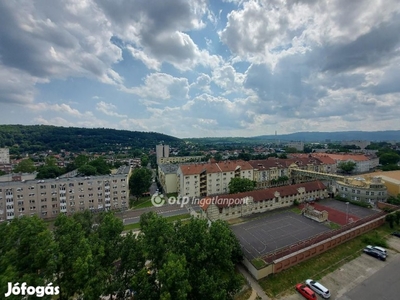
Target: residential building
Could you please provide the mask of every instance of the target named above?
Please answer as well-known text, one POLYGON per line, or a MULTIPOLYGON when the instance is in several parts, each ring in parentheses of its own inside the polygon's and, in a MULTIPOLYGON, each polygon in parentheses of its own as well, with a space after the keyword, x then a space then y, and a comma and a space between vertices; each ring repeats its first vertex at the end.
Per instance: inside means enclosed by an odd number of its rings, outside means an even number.
POLYGON ((0 176, 0 182, 16 181, 20 181, 33 180, 36 178, 37 172, 32 172, 34 173, 11 173, 4 175, 0 176))
POLYGON ((296 149, 298 151, 304 151, 304 143, 300 141, 291 141, 286 144, 287 147, 296 149))
POLYGON ((158 165, 158 179, 163 189, 164 193, 177 193, 177 171, 179 167, 179 165, 175 164, 162 164, 158 165))
POLYGON ((156 152, 157 164, 159 164, 161 163, 160 158, 168 158, 169 156, 169 145, 159 144, 161 145, 156 145, 156 152))
POLYGON ((203 163, 180 165, 177 172, 177 189, 180 196, 198 197, 203 196, 220 194, 229 192, 229 184, 232 178, 245 178, 253 180, 254 176, 253 169, 249 162, 238 160, 236 161, 226 161, 215 163, 203 163))
POLYGON ((360 201, 364 202, 369 203, 373 205, 377 202, 385 202, 387 199, 387 189, 383 182, 382 178, 376 176, 372 177, 364 177, 346 178, 342 181, 336 181, 336 194, 344 198, 355 201, 360 201))
POLYGON ((0 148, 0 164, 10 164, 10 162, 9 149, 7 148, 0 148))
POLYGON ((384 185, 386 186, 388 195, 395 197, 400 194, 400 170, 395 170, 397 171, 385 171, 370 173, 363 176, 375 176, 380 177, 383 181, 384 185))
POLYGON ((42 180, 34 180, 3 182, 0 183, 0 221, 8 221, 20 216, 25 215, 29 216, 36 215, 44 219, 51 219, 56 217, 60 213, 70 214, 88 209, 93 211, 114 210, 128 207, 129 199, 129 177, 131 172, 131 168, 127 166, 121 166, 115 175, 84 177, 65 178, 42 180))
POLYGON ((322 199, 328 196, 326 187, 321 181, 314 181, 299 184, 265 189, 256 190, 248 192, 236 194, 228 194, 211 197, 206 197, 200 200, 201 216, 211 221, 220 220, 227 220, 250 215, 254 213, 261 213, 279 208, 288 207, 292 205, 296 201, 300 203, 309 200, 322 199))
POLYGON ((201 162, 203 158, 203 156, 181 156, 183 157, 177 156, 171 156, 169 157, 160 157, 158 160, 158 164, 173 164, 180 163, 197 162, 201 162))
POLYGON ((334 160, 336 164, 337 169, 340 169, 338 167, 340 163, 345 162, 354 162, 356 165, 354 171, 354 173, 363 173, 367 172, 376 167, 379 165, 379 160, 380 159, 375 156, 369 156, 362 154, 331 154, 329 153, 319 154, 316 153, 312 155, 315 157, 319 157, 319 155, 322 155, 327 156, 334 160))

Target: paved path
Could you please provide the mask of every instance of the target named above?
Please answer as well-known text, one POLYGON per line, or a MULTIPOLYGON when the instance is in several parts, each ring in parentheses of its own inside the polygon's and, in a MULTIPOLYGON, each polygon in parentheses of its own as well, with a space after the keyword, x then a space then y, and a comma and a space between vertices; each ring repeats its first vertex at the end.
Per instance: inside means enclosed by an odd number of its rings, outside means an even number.
POLYGON ((256 299, 257 294, 262 299, 268 300, 269 299, 265 293, 262 288, 258 283, 250 274, 242 265, 237 265, 238 269, 244 276, 249 283, 251 287, 253 290, 253 292, 249 299, 256 299))

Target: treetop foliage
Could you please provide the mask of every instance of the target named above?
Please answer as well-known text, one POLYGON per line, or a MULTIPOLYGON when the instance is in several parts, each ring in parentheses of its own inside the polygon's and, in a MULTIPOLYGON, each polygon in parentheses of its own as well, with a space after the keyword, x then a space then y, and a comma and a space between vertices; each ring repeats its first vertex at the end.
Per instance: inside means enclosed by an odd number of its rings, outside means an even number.
POLYGON ((59 300, 75 297, 86 299, 97 299, 101 296, 115 296, 111 299, 125 299, 126 290, 134 293, 134 299, 231 299, 241 286, 241 281, 235 270, 235 264, 242 260, 242 251, 236 238, 225 222, 217 221, 208 226, 207 221, 193 218, 185 225, 180 222, 169 223, 163 218, 151 212, 141 216, 141 231, 137 237, 130 232, 122 236, 123 226, 122 221, 109 212, 96 215, 86 211, 77 213, 70 217, 61 214, 55 221, 53 231, 38 217, 23 217, 15 219, 9 223, 0 223, 0 270, 0 293, 7 293, 7 282, 25 282, 30 286, 44 286, 50 282, 60 288, 59 300))

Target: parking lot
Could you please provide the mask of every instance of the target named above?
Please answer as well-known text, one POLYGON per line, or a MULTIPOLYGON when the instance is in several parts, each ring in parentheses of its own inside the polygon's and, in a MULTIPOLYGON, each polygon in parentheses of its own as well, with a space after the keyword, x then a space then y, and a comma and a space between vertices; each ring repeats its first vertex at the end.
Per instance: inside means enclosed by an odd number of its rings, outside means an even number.
POLYGON ((283 211, 244 223, 231 226, 231 228, 239 240, 245 255, 250 260, 264 255, 277 250, 278 249, 295 243, 299 241, 304 240, 316 235, 331 230, 326 226, 316 222, 305 217, 294 213, 290 211, 283 211))
MULTIPOLYGON (((318 281, 330 290, 331 294, 331 299, 348 300, 357 300, 361 299, 365 300, 386 299, 398 299, 398 287, 396 282, 400 282, 400 274, 398 270, 400 267, 400 255, 397 251, 400 251, 400 238, 391 237, 388 241, 390 247, 396 251, 389 249, 388 251, 389 255, 386 261, 381 261, 373 257, 363 254, 357 258, 347 263, 318 281)), ((300 300, 304 299, 300 294, 296 292, 293 284, 293 289, 289 291, 284 295, 278 298, 284 300, 300 300)), ((310 274, 311 279, 315 274, 310 274)))

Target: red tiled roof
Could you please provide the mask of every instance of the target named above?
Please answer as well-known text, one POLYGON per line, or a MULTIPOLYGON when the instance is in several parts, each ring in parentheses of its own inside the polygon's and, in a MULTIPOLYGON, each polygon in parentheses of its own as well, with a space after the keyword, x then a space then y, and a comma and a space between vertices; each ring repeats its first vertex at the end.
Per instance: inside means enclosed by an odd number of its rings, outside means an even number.
MULTIPOLYGON (((257 202, 265 200, 271 200, 275 198, 275 193, 279 192, 280 196, 283 197, 295 195, 299 193, 298 189, 304 187, 306 192, 310 192, 318 190, 323 190, 327 187, 320 181, 313 181, 309 182, 291 185, 257 190, 246 192, 234 194, 227 194, 215 196, 213 197, 218 197, 218 199, 232 199, 233 205, 228 201, 217 202, 216 205, 220 208, 238 205, 237 204, 237 201, 233 201, 236 199, 242 199, 249 196, 252 197, 254 202, 257 202)), ((211 197, 206 197, 201 200, 200 203, 205 203, 207 198, 213 198, 211 197)), ((202 210, 207 210, 209 204, 203 207, 200 205, 204 209, 202 210)))

